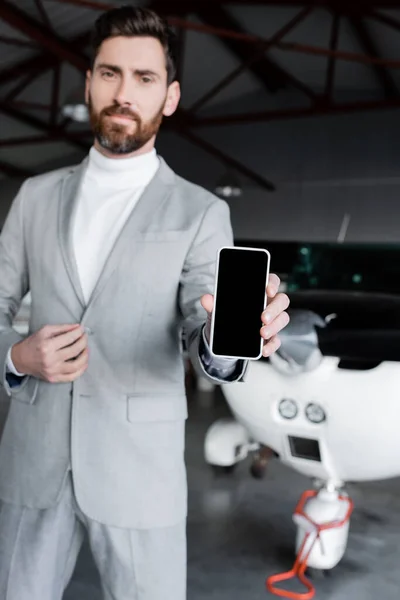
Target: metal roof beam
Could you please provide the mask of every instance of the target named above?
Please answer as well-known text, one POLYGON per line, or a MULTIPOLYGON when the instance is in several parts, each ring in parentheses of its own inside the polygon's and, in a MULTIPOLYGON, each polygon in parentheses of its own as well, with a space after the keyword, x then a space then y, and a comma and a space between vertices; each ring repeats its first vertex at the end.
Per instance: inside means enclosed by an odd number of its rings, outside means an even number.
POLYGON ((199 117, 191 123, 193 127, 203 127, 220 126, 255 123, 302 118, 342 114, 349 114, 355 112, 360 112, 378 110, 387 110, 400 108, 400 97, 385 100, 356 102, 340 104, 321 104, 316 107, 271 110, 247 113, 241 113, 224 116, 208 117, 199 117))
MULTIPOLYGON (((59 57, 49 53, 42 53, 29 59, 20 62, 4 70, 0 71, 0 85, 4 84, 28 73, 36 72, 39 74, 58 65, 60 61, 59 57)), ((89 43, 90 37, 90 32, 84 32, 70 41, 69 47, 78 52, 89 43)), ((0 18, 1 16, 1 7, 0 9, 0 18)))
MULTIPOLYGON (((250 65, 249 69, 269 91, 275 92, 290 85, 298 89, 314 101, 316 100, 316 95, 314 91, 286 71, 269 58, 263 56, 260 60, 250 65)), ((197 8, 197 13, 202 20, 215 27, 223 27, 227 29, 243 32, 241 25, 225 9, 220 6, 216 6, 213 8, 197 8)), ((254 47, 245 42, 239 40, 223 38, 223 42, 228 49, 237 56, 241 62, 246 62, 251 61, 254 55, 254 47)))
MULTIPOLYGON (((211 9, 218 5, 222 6, 226 5, 242 5, 275 6, 296 7, 303 6, 324 7, 329 9, 334 8, 344 12, 348 9, 351 4, 348 0, 250 0, 195 0, 192 5, 200 6, 211 9)), ((400 0, 354 0, 352 10, 355 6, 362 12, 374 7, 383 9, 400 8, 400 0)), ((188 5, 187 0, 174 0, 170 3, 173 4, 175 10, 188 5)))
POLYGON ((243 63, 224 78, 190 107, 189 112, 194 113, 202 107, 235 79, 244 71, 250 67, 259 60, 264 58, 266 51, 273 46, 278 44, 281 39, 282 39, 312 12, 313 8, 309 7, 302 10, 273 36, 268 40, 261 42, 257 46, 258 52, 254 53, 251 59, 243 63))
MULTIPOLYGON (((359 42, 365 53, 369 56, 375 58, 381 58, 381 57, 376 44, 362 19, 358 17, 349 16, 348 19, 359 42)), ((393 78, 383 66, 377 65, 372 65, 378 80, 382 86, 386 98, 397 97, 399 96, 399 92, 393 78)))
POLYGON ((49 52, 54 55, 61 61, 69 62, 79 70, 84 71, 89 65, 88 59, 74 48, 68 42, 63 40, 47 28, 6 0, 2 0, 0 7, 0 17, 12 27, 16 29, 39 44, 49 52))
POLYGON ((179 135, 226 165, 236 170, 269 192, 276 191, 276 185, 251 169, 247 167, 240 162, 219 149, 188 129, 177 129, 176 132, 179 135))
MULTIPOLYGON (((253 74, 269 92, 277 92, 278 90, 286 87, 287 81, 275 66, 275 64, 263 55, 258 61, 249 64, 249 69, 253 74)), ((199 4, 196 11, 197 15, 208 25, 219 28, 223 28, 243 32, 243 28, 225 9, 219 6, 210 7, 206 7, 199 4)), ((254 47, 245 42, 233 39, 223 38, 222 42, 228 50, 232 53, 239 59, 241 63, 249 63, 254 57, 254 47)))
POLYGON ((374 10, 372 10, 366 15, 370 18, 398 31, 400 31, 400 21, 392 17, 378 12, 374 10))

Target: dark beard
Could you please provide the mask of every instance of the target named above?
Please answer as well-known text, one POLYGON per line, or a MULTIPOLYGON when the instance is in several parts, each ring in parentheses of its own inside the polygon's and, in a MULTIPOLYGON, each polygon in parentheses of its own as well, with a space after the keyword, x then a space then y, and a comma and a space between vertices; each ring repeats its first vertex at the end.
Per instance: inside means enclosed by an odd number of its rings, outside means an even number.
POLYGON ((152 138, 157 134, 163 119, 163 113, 164 103, 156 115, 151 121, 144 123, 138 115, 132 112, 129 108, 123 107, 117 105, 105 108, 99 113, 94 112, 91 98, 88 105, 91 125, 94 134, 101 147, 113 154, 120 155, 130 154, 140 149, 152 138), (125 126, 110 122, 105 117, 110 115, 125 115, 131 117, 136 123, 136 131, 132 134, 127 134, 125 126))

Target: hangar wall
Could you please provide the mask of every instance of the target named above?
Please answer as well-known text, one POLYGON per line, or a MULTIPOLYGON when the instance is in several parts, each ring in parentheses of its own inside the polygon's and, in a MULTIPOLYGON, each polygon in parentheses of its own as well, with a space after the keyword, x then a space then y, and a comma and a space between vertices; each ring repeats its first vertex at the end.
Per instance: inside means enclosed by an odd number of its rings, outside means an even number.
MULTIPOLYGON (((400 110, 387 111, 266 123, 202 129, 200 134, 208 141, 274 182, 277 186, 276 193, 269 193, 240 176, 244 189, 242 197, 229 201, 235 236, 240 239, 323 242, 336 241, 343 233, 345 242, 395 243, 400 242, 400 130, 400 110)), ((178 173, 211 190, 225 170, 223 164, 173 133, 165 132, 160 135, 157 146, 158 150, 178 173)), ((2 179, 0 183, 0 219, 1 223, 22 180, 2 179)), ((55 165, 43 165, 44 170, 55 165)))

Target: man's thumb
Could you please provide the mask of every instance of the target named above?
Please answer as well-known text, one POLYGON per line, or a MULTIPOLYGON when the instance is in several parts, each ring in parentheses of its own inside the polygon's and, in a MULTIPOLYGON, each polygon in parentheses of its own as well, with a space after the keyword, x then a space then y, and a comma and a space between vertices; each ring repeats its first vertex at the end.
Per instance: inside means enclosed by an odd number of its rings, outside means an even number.
POLYGON ((201 303, 203 307, 208 313, 212 313, 213 308, 214 304, 214 299, 212 295, 210 294, 205 294, 201 299, 201 303))

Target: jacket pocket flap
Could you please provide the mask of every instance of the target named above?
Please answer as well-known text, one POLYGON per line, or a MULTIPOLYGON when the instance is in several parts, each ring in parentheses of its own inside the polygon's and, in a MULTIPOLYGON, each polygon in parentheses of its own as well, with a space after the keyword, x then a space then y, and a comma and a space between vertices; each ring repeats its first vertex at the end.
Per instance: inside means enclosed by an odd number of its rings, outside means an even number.
POLYGON ((185 420, 188 416, 186 395, 162 396, 145 396, 132 394, 127 396, 127 417, 129 422, 155 422, 181 420, 185 420))

